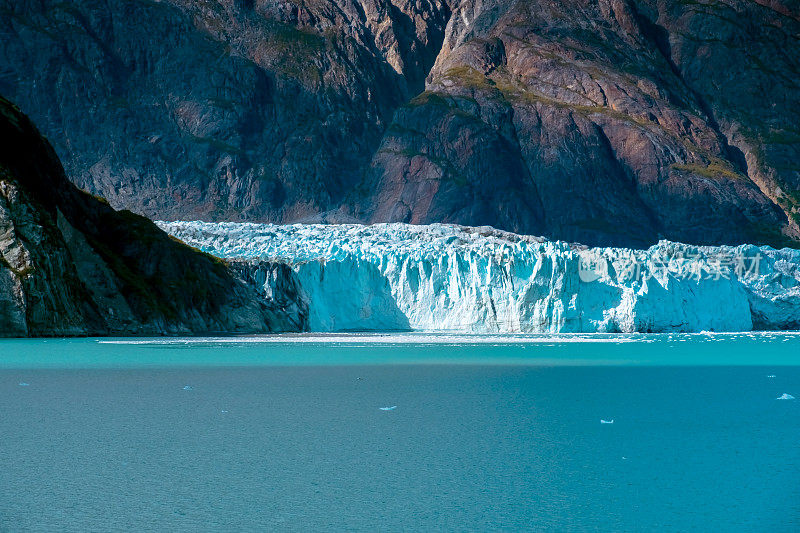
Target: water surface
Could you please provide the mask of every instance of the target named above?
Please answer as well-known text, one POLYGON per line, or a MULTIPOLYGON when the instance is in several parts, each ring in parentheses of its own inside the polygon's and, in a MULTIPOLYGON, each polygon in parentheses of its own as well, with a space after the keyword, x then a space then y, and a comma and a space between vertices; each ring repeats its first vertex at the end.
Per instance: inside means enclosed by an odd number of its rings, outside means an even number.
POLYGON ((457 337, 416 335, 194 339, 0 340, 0 531, 217 530, 389 530, 684 531, 797 531, 800 527, 800 400, 775 400, 785 392, 800 398, 800 336, 789 334, 696 335, 457 337))

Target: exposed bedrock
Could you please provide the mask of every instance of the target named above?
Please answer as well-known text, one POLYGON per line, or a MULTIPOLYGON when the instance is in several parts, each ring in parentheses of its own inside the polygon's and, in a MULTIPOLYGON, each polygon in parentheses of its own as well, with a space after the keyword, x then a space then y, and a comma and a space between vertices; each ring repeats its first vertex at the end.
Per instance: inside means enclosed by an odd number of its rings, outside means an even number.
POLYGON ((64 161, 70 180, 113 205, 159 219, 278 222, 385 222, 485 224, 515 232, 589 244, 647 247, 662 239, 699 244, 798 244, 800 205, 800 20, 796 4, 787 0, 660 1, 606 0, 450 0, 315 0, 289 3, 273 0, 80 0, 75 2, 0 0, 0 92, 18 102, 38 123, 64 161))

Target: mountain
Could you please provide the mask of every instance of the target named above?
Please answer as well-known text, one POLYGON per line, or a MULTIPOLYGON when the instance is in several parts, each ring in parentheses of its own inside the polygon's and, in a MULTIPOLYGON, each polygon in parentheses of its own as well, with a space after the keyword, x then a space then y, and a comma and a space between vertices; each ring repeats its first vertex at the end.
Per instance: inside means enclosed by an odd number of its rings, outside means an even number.
POLYGON ((158 219, 285 222, 340 221, 484 224, 515 232, 598 245, 647 247, 662 238, 699 244, 748 243, 799 246, 800 234, 800 13, 791 0, 518 0, 299 0, 79 0, 75 2, 0 0, 0 90, 27 111, 52 141, 74 184, 108 199, 111 205, 158 219))
POLYGON ((30 121, 11 103, 0 97, 0 274, 0 336, 107 335, 295 331, 304 328, 305 318, 289 269, 267 264, 260 269, 270 275, 276 290, 268 295, 247 281, 255 275, 253 268, 233 265, 193 249, 171 238, 146 218, 128 211, 116 211, 105 203, 70 184, 51 146, 43 139, 30 121))

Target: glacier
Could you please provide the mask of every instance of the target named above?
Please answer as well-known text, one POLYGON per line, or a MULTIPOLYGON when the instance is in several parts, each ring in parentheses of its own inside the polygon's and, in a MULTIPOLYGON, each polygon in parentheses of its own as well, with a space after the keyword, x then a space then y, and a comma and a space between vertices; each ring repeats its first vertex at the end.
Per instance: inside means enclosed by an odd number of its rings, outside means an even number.
MULTIPOLYGON (((752 246, 694 246, 664 240, 648 249, 596 248, 505 232, 489 227, 468 227, 444 224, 414 225, 395 223, 363 225, 216 223, 178 221, 157 223, 164 231, 192 246, 222 259, 244 261, 256 268, 260 265, 287 265, 294 274, 296 286, 308 310, 309 331, 377 331, 406 330, 484 333, 673 332, 776 330, 800 328, 800 250, 752 246)), ((263 295, 276 294, 275 275, 256 276, 263 295)))

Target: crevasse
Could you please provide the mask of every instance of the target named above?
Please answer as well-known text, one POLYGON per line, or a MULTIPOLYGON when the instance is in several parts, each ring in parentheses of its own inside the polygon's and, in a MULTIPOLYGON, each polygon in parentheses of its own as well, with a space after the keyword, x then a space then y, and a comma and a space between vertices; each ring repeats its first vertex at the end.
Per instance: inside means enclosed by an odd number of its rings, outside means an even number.
POLYGON ((279 225, 238 223, 159 222, 161 228, 190 245, 221 258, 286 263, 294 271, 309 313, 309 327, 312 331, 387 330, 456 331, 482 333, 528 332, 745 331, 755 329, 797 329, 800 325, 800 251, 751 246, 699 247, 664 241, 648 249, 590 248, 499 231, 488 227, 475 228, 441 224, 421 226, 403 224, 349 225, 279 225))

